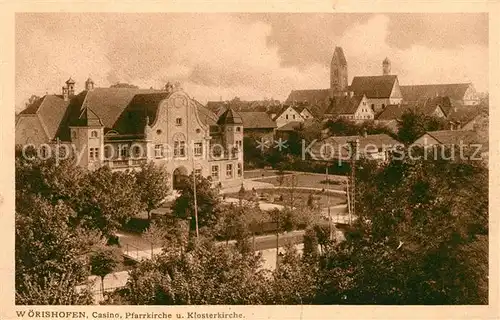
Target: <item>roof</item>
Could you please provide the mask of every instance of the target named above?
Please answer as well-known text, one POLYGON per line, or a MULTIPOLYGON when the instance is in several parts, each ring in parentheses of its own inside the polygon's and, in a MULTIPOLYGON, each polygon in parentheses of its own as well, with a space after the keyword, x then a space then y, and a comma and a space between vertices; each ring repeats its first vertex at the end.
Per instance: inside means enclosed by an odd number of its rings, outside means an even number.
POLYGON ((300 128, 302 124, 303 126, 303 122, 299 121, 291 121, 293 122, 288 122, 288 123, 278 128, 277 127, 277 131, 294 131, 299 128, 300 128))
POLYGON ((41 98, 37 100, 21 112, 20 111, 20 116, 25 115, 37 115, 46 128, 49 136, 48 138, 52 140, 55 138, 58 130, 59 124, 64 116, 67 108, 70 102, 64 100, 62 96, 58 95, 46 95, 41 98))
POLYGON ((463 124, 467 123, 471 121, 479 115, 483 115, 487 116, 488 112, 487 108, 483 108, 474 106, 457 106, 450 108, 448 118, 450 121, 463 123, 463 124))
POLYGON ((280 105, 280 101, 276 100, 265 100, 245 101, 234 99, 230 101, 208 101, 206 105, 207 108, 216 114, 220 114, 225 111, 228 105, 234 110, 238 112, 242 112, 261 111, 265 112, 272 108, 280 105))
POLYGON ((241 116, 231 108, 229 108, 231 107, 227 108, 225 112, 221 114, 217 122, 218 125, 235 124, 243 124, 243 122, 241 116))
POLYGON ((320 103, 328 102, 330 97, 330 89, 314 89, 312 90, 292 90, 287 99, 286 100, 287 103, 300 102, 306 102, 310 105, 314 105, 320 103))
POLYGON ((463 130, 443 130, 439 131, 430 131, 425 133, 437 140, 441 144, 445 145, 449 145, 456 144, 454 145, 465 144, 469 144, 480 143, 478 135, 475 131, 463 130))
POLYGON ((325 139, 314 144, 311 149, 311 152, 316 155, 320 155, 322 152, 326 154, 333 151, 336 156, 342 156, 347 159, 350 154, 350 143, 358 139, 359 143, 358 149, 361 154, 372 151, 377 151, 381 148, 389 149, 401 143, 386 134, 375 134, 374 135, 338 136, 332 136, 325 139), (332 150, 321 150, 323 145, 331 146, 332 150), (377 150, 373 150, 375 146, 377 150))
POLYGON ((306 106, 300 105, 298 106, 292 106, 295 110, 295 111, 299 113, 299 114, 305 110, 307 110, 310 114, 311 112, 306 106))
POLYGON ((415 85, 410 85, 400 86, 401 91, 404 100, 409 101, 419 101, 417 100, 432 98, 438 96, 446 96, 453 100, 462 100, 467 90, 472 84, 470 83, 457 83, 453 84, 437 84, 415 85))
POLYGON ((342 97, 337 97, 333 99, 328 110, 327 110, 326 114, 333 114, 337 115, 344 114, 354 114, 357 110, 364 96, 354 96, 352 97, 346 96, 342 97))
POLYGON ((332 59, 333 59, 337 58, 340 65, 345 66, 347 65, 347 63, 342 47, 337 47, 339 46, 335 47, 332 59))
MULTIPOLYGON (((87 125, 104 125, 105 132, 112 130, 118 131, 120 135, 134 135, 143 133, 147 117, 149 121, 149 125, 153 124, 156 118, 160 102, 171 94, 163 91, 149 89, 127 88, 96 88, 90 91, 83 91, 66 102, 60 95, 47 95, 36 101, 19 114, 24 115, 38 115, 45 126, 51 139, 57 137, 64 141, 70 141, 70 126, 87 125)), ((216 125, 217 117, 197 101, 192 100, 198 108, 200 121, 206 125, 216 125)))
POLYGON ((392 92, 394 86, 397 80, 397 75, 382 75, 380 76, 358 76, 354 77, 350 89, 356 95, 360 95, 365 94, 367 98, 389 98, 392 92))
POLYGON ((244 129, 259 129, 272 128, 276 128, 276 124, 270 117, 266 112, 238 112, 241 118, 243 123, 244 129))
POLYGON ((429 99, 425 101, 421 101, 415 104, 389 105, 385 107, 381 113, 377 116, 377 120, 400 120, 402 116, 405 112, 412 111, 426 115, 432 115, 438 107, 442 110, 445 116, 451 107, 450 101, 445 97, 436 97, 438 98, 429 99))

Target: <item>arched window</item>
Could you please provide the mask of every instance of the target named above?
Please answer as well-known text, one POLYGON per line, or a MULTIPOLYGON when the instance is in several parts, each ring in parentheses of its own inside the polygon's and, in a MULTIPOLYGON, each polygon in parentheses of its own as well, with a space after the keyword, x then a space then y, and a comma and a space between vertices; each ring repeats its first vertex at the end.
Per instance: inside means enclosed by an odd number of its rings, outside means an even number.
POLYGON ((182 133, 178 133, 173 137, 174 143, 174 157, 185 157, 186 155, 186 141, 185 137, 182 133))
POLYGON ((93 138, 97 138, 98 136, 98 132, 96 130, 92 130, 91 133, 91 137, 93 138))

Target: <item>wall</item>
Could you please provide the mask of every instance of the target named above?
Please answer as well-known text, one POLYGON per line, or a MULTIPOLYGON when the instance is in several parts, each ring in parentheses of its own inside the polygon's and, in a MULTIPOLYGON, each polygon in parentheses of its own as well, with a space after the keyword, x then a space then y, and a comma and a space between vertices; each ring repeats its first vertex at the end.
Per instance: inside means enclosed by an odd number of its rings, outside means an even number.
POLYGON ((304 121, 304 120, 299 113, 295 111, 292 107, 288 107, 275 121, 277 125, 278 128, 290 122, 300 121, 304 121), (288 115, 288 120, 287 118, 288 115))

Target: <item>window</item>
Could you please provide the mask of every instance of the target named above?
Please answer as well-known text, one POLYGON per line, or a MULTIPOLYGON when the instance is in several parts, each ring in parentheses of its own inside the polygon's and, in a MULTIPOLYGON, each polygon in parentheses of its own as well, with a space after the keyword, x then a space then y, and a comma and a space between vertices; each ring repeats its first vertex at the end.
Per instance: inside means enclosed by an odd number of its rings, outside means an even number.
POLYGON ((194 155, 197 156, 201 156, 203 153, 203 144, 200 142, 196 142, 198 143, 194 143, 194 155))
POLYGON ((91 131, 91 137, 93 138, 97 138, 98 136, 98 132, 96 130, 92 130, 94 131, 91 131))
POLYGON ((218 144, 214 145, 211 149, 213 158, 214 157, 218 157, 222 156, 222 152, 223 150, 221 145, 216 145, 218 144))
POLYGON ((382 109, 384 109, 385 108, 385 104, 382 104, 382 109))
POLYGON ((363 101, 363 105, 366 105, 366 101, 363 101))
POLYGON ((66 146, 59 146, 59 157, 62 158, 66 157, 67 153, 66 146))
POLYGON ((160 158, 164 157, 164 150, 163 146, 164 145, 158 144, 156 145, 155 146, 155 156, 156 158, 160 158))
POLYGON ((182 124, 182 118, 176 118, 176 126, 181 126, 182 124))
POLYGON ((198 134, 202 131, 198 128, 196 130, 197 135, 198 134))
POLYGON ((232 164, 227 164, 226 167, 226 178, 232 178, 233 176, 233 168, 232 164))
POLYGON ((133 153, 134 157, 140 157, 142 156, 141 151, 142 151, 140 146, 137 145, 133 147, 133 153))
POLYGON ((159 129, 157 130, 156 131, 156 132, 158 135, 162 133, 162 131, 163 130, 159 129))
POLYGON ((236 143, 236 145, 239 151, 240 150, 242 149, 242 141, 241 140, 237 140, 236 143))
POLYGON ((114 153, 113 151, 113 147, 109 145, 108 145, 104 147, 104 155, 105 159, 110 159, 113 153, 114 153))
POLYGON ((373 110, 375 109, 375 105, 373 104, 371 104, 372 111, 373 110))
POLYGON ((127 157, 128 157, 128 146, 126 145, 121 145, 120 148, 120 157, 124 158, 127 157))
POLYGON ((89 159, 92 160, 97 160, 99 156, 99 148, 89 148, 89 159))
POLYGON ((211 176, 214 181, 219 180, 219 166, 217 165, 213 165, 211 169, 211 176))
POLYGON ((239 163, 237 165, 237 171, 238 177, 241 177, 242 175, 242 165, 243 164, 239 163))
POLYGON ((239 132, 241 131, 241 127, 236 127, 236 131, 239 132))
POLYGON ((297 116, 293 115, 293 119, 297 118, 295 117, 297 116))
POLYGON ((287 121, 289 119, 289 115, 287 113, 286 117, 287 121))
POLYGON ((185 141, 174 141, 174 157, 185 157, 185 141))
POLYGON ((71 135, 71 136, 74 141, 77 137, 77 134, 75 130, 72 130, 71 135))
POLYGON ((43 159, 47 159, 46 158, 48 155, 48 147, 44 146, 42 146, 40 150, 41 154, 41 156, 43 159))
POLYGON ((201 168, 197 168, 196 170, 195 168, 195 175, 197 176, 201 176, 202 174, 202 169, 201 168))

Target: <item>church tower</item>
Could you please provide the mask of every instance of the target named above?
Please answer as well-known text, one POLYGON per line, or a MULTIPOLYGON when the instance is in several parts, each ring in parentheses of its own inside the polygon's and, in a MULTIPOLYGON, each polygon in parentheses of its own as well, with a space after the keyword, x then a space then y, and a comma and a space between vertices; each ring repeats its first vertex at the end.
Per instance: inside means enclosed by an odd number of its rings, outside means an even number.
POLYGON ((343 51, 341 47, 335 47, 331 62, 330 79, 330 88, 332 96, 341 96, 346 94, 348 89, 348 73, 347 62, 343 51))
POLYGON ((390 60, 386 57, 383 61, 383 75, 390 75, 391 71, 391 64, 390 60))

